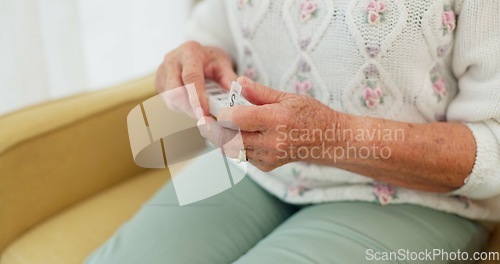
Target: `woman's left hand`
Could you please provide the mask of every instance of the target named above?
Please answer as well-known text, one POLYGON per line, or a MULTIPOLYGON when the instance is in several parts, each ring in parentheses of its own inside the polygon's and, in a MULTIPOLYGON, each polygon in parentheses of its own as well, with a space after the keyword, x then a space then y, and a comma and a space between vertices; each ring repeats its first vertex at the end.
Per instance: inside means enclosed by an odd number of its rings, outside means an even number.
MULTIPOLYGON (((337 129, 339 122, 339 114, 330 108, 310 96, 287 93, 275 90, 253 81, 245 77, 241 77, 237 80, 243 88, 242 94, 254 106, 245 106, 239 105, 221 110, 217 118, 217 122, 222 128, 217 135, 208 136, 202 132, 205 136, 217 146, 224 145, 224 149, 227 156, 236 158, 241 147, 241 140, 229 140, 236 137, 234 131, 239 129, 246 153, 248 161, 263 171, 270 171, 287 163, 297 161, 309 161, 320 155, 319 151, 322 144, 318 137, 306 137, 307 132, 314 133, 323 133, 327 129, 337 129), (223 140, 224 136, 227 140, 223 140)), ((209 118, 208 123, 216 121, 209 118)))

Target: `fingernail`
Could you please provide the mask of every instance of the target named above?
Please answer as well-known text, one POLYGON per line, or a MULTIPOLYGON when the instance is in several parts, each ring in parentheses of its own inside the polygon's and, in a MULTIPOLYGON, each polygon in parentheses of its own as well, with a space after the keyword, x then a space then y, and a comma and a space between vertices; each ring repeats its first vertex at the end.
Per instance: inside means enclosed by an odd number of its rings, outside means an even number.
POLYGON ((200 134, 204 137, 206 137, 206 131, 207 133, 206 129, 207 131, 206 127, 206 123, 205 120, 201 118, 201 119, 198 120, 197 124, 198 130, 199 128, 200 134))
POLYGON ((245 76, 242 76, 238 78, 237 81, 240 85, 244 86, 252 84, 252 80, 245 76))
POLYGON ((210 126, 205 117, 203 117, 198 120, 197 125, 202 136, 206 138, 210 136, 212 131, 210 126))
POLYGON ((217 123, 222 127, 228 128, 234 130, 239 130, 239 128, 232 120, 232 112, 230 108, 226 108, 219 111, 219 112, 217 120, 217 123))
POLYGON ((195 116, 199 119, 203 117, 204 115, 203 109, 201 107, 197 107, 195 110, 195 116))

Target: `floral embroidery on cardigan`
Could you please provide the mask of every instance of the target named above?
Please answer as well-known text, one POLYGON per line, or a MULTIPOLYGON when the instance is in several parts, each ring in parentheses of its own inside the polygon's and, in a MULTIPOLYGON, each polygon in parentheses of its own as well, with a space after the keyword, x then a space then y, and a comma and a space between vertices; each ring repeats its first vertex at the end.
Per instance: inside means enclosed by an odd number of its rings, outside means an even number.
POLYGON ((380 51, 380 46, 376 45, 368 45, 370 46, 366 46, 366 51, 369 56, 369 57, 373 58, 377 56, 377 55, 380 51))
POLYGON ((294 86, 296 94, 308 95, 313 97, 314 95, 313 84, 309 77, 305 76, 309 76, 310 68, 310 66, 308 62, 302 59, 301 59, 298 64, 297 68, 298 72, 296 77, 296 81, 294 86))
POLYGON ((442 15, 442 21, 443 31, 443 35, 446 35, 452 33, 456 27, 456 16, 455 12, 451 9, 450 5, 445 5, 444 7, 444 11, 442 15))
POLYGON ((464 204, 464 208, 467 209, 472 206, 475 205, 475 202, 467 197, 463 196, 455 196, 457 200, 463 203, 464 204))
POLYGON ((241 29, 243 37, 246 38, 250 38, 251 34, 251 32, 249 28, 247 27, 242 27, 241 29))
POLYGON ((247 45, 245 45, 243 49, 244 54, 245 56, 244 58, 246 62, 247 63, 243 64, 247 66, 243 68, 243 70, 242 75, 254 81, 257 81, 258 75, 258 70, 253 66, 252 59, 252 55, 253 53, 251 48, 247 45))
POLYGON ((433 81, 432 79, 433 85, 433 87, 434 91, 438 97, 438 101, 441 101, 442 99, 446 94, 446 87, 447 89, 446 83, 443 77, 434 77, 433 81))
POLYGON ((298 66, 298 70, 301 72, 309 72, 310 70, 310 66, 308 62, 304 60, 300 60, 298 66))
POLYGON ((439 46, 437 49, 437 56, 441 58, 445 56, 448 52, 450 50, 450 46, 449 44, 445 44, 447 45, 439 46))
POLYGON ((244 49, 244 53, 247 57, 248 56, 252 55, 252 51, 249 46, 245 46, 244 49))
POLYGON ((384 14, 387 9, 385 3, 379 0, 370 0, 366 9, 367 14, 366 15, 366 21, 371 25, 375 25, 385 20, 384 14))
POLYGON ((307 38, 304 38, 299 41, 299 45, 301 49, 301 50, 305 50, 309 45, 311 41, 311 38, 309 37, 305 37, 307 38))
MULTIPOLYGON (((366 106, 371 109, 376 109, 379 104, 383 104, 383 96, 384 94, 382 90, 379 86, 374 87, 366 86, 365 88, 365 92, 363 97, 365 105, 366 106)), ((376 85, 371 85, 374 86, 376 85)))
POLYGON ((373 184, 373 185, 375 189, 374 194, 376 202, 380 203, 382 205, 386 205, 390 203, 395 199, 397 199, 397 193, 392 186, 392 185, 384 183, 378 182, 377 182, 373 184))
POLYGON ((288 197, 293 197, 302 196, 306 191, 310 190, 307 186, 306 188, 307 182, 307 178, 303 176, 301 171, 300 171, 295 168, 292 169, 293 178, 295 179, 295 183, 289 186, 288 187, 285 192, 285 198, 288 197))
POLYGON ((436 113, 435 116, 435 120, 439 122, 445 122, 447 121, 447 117, 445 113, 436 113))
POLYGON ((311 81, 306 79, 302 80, 299 79, 295 84, 295 88, 297 93, 299 94, 306 95, 310 94, 310 90, 312 89, 312 83, 311 81))
POLYGON ((295 197, 303 195, 303 193, 307 191, 308 189, 305 187, 301 185, 292 185, 288 187, 287 192, 287 196, 295 197))
POLYGON ((240 10, 244 9, 247 5, 252 6, 252 0, 237 0, 238 2, 238 7, 240 10))
POLYGON ((384 103, 384 92, 379 84, 378 77, 379 79, 379 72, 377 68, 374 64, 368 64, 363 71, 367 79, 362 83, 363 88, 364 86, 363 94, 360 98, 362 105, 370 109, 376 109, 379 105, 384 103))
POLYGON ((364 70, 365 75, 368 77, 377 77, 378 75, 378 71, 375 65, 373 64, 369 64, 364 70))
POLYGON ((318 7, 316 1, 312 0, 304 0, 300 5, 300 20, 302 23, 306 23, 307 22, 312 18, 316 16, 318 7))
POLYGON ((243 75, 248 78, 254 81, 256 81, 258 76, 257 69, 251 65, 248 65, 246 69, 243 71, 243 75))
POLYGON ((431 69, 431 77, 432 87, 436 96, 437 96, 438 102, 439 102, 446 96, 447 90, 447 86, 446 82, 444 78, 439 71, 440 67, 438 64, 431 69))
POLYGON ((378 81, 373 79, 369 79, 364 82, 364 90, 363 94, 360 99, 361 99, 363 105, 368 108, 371 109, 376 109, 380 104, 384 104, 384 93, 382 89, 378 84, 378 81))

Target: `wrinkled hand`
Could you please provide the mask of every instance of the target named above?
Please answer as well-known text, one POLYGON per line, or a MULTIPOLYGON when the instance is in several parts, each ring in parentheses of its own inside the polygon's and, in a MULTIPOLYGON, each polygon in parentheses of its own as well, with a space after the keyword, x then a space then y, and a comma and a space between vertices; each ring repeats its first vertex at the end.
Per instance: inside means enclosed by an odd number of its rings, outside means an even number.
MULTIPOLYGON (((332 129, 332 126, 336 126, 338 121, 338 113, 310 96, 286 93, 272 89, 261 84, 256 83, 245 77, 241 77, 237 80, 243 86, 242 94, 248 100, 255 106, 246 106, 238 105, 231 108, 222 109, 219 113, 216 123, 221 126, 208 135, 202 131, 203 135, 218 146, 223 145, 226 155, 236 159, 241 145, 241 139, 234 133, 239 129, 246 152, 248 161, 263 171, 270 171, 287 163, 297 161, 309 161, 318 153, 311 153, 322 144, 320 137, 312 138, 301 137, 307 131, 315 131, 323 133, 327 129, 332 129), (312 155, 303 155, 307 152, 312 155)), ((202 121, 210 127, 215 128, 215 120, 209 117, 202 121)))
POLYGON ((191 41, 185 43, 176 49, 165 55, 163 63, 158 67, 156 78, 156 87, 159 93, 163 93, 167 106, 174 111, 184 112, 194 118, 199 118, 209 113, 208 100, 205 91, 205 79, 211 79, 218 83, 225 89, 229 89, 231 82, 237 78, 237 76, 233 69, 233 65, 231 57, 219 48, 203 46, 196 42, 191 41))

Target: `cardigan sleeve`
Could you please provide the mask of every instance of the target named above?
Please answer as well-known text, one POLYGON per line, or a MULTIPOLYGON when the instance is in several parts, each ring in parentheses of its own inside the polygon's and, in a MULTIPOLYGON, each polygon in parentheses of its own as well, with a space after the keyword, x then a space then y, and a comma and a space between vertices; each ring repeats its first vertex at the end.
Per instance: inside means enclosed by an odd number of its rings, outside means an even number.
POLYGON ((453 58, 453 71, 458 80, 459 93, 450 104, 447 113, 448 120, 454 122, 462 122, 466 124, 473 134, 476 141, 476 159, 471 173, 466 179, 463 186, 451 193, 455 195, 463 195, 475 199, 486 199, 500 194, 500 1, 464 0, 458 17, 453 58))
POLYGON ((213 46, 220 48, 230 54, 234 59, 236 54, 236 49, 228 21, 227 8, 223 0, 204 0, 195 6, 192 15, 187 24, 186 32, 188 40, 194 40, 200 42, 202 45, 213 46))

